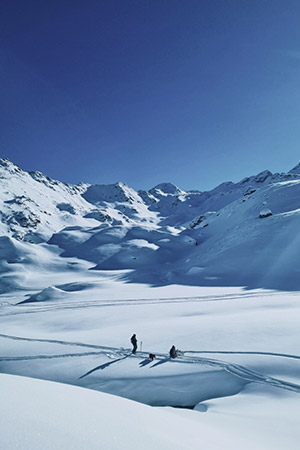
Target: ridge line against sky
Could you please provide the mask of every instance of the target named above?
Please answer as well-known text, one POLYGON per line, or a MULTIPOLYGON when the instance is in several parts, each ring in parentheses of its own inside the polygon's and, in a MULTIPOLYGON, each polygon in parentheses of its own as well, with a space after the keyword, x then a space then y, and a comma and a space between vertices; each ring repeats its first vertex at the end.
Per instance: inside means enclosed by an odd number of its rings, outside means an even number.
POLYGON ((0 7, 0 85, 1 157, 7 157, 25 170, 39 170, 53 178, 76 184, 80 182, 107 184, 121 181, 137 189, 147 189, 167 180, 186 190, 196 189, 209 190, 225 181, 236 181, 267 169, 273 172, 287 172, 299 162, 300 120, 300 2, 295 0, 229 0, 225 2, 218 0, 162 0, 158 2, 147 0, 86 0, 40 2, 36 0, 2 0, 0 7))
MULTIPOLYGON (((101 181, 96 183, 91 183, 87 180, 83 181, 83 180, 75 183, 61 179, 50 177, 53 181, 57 181, 63 184, 69 184, 75 186, 83 185, 85 184, 93 186, 100 185, 106 186, 110 185, 112 186, 120 184, 132 188, 137 192, 142 191, 149 191, 155 188, 161 189, 161 185, 171 185, 176 187, 183 191, 190 192, 194 191, 197 192, 208 192, 213 190, 224 184, 232 183, 236 184, 241 183, 245 180, 249 181, 249 178, 254 177, 254 178, 269 171, 271 175, 284 174, 288 174, 289 172, 300 175, 300 161, 298 164, 286 171, 276 172, 272 172, 267 169, 261 171, 254 174, 248 174, 244 177, 236 180, 224 180, 219 183, 211 188, 206 190, 201 188, 195 189, 184 188, 169 180, 166 180, 154 185, 144 188, 135 187, 127 183, 122 180, 117 180, 113 182, 107 183, 102 183, 101 181)), ((8 158, 0 158, 0 167, 1 165, 1 161, 7 162, 12 164, 22 171, 32 174, 36 172, 48 178, 49 174, 43 172, 37 169, 36 170, 26 169, 12 161, 8 158)))

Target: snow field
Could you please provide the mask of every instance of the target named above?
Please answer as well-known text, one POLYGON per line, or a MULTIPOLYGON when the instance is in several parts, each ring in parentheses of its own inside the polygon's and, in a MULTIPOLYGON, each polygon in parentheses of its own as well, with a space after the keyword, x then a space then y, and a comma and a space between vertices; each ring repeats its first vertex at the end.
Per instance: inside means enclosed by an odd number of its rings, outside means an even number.
MULTIPOLYGON (((139 428, 146 441, 141 448, 154 449, 159 444, 161 448, 202 448, 203 444, 211 448, 280 450, 285 447, 296 450, 299 437, 297 422, 300 411, 300 355, 298 351, 299 324, 299 298, 297 293, 234 290, 221 294, 219 288, 198 288, 198 294, 187 298, 176 297, 177 286, 157 290, 161 298, 155 297, 156 289, 140 285, 140 299, 126 299, 126 285, 106 278, 106 291, 98 290, 99 300, 90 300, 98 285, 80 291, 80 302, 76 295, 71 299, 19 305, 7 305, 1 309, 0 362, 1 372, 60 382, 88 388, 91 396, 105 395, 95 391, 106 391, 108 400, 112 394, 152 405, 195 407, 195 411, 167 409, 171 419, 162 418, 158 408, 153 408, 153 421, 143 409, 136 411, 140 421, 139 428), (142 352, 132 357, 129 338, 134 331, 143 343, 142 352), (173 361, 168 358, 168 351, 172 343, 184 354, 173 361), (185 430, 169 442, 165 436, 170 436, 166 420, 176 429, 185 430), (154 352, 158 357, 152 363, 147 357, 149 352, 154 352), (148 437, 149 423, 153 429, 154 441, 148 437), (110 289, 117 299, 107 300, 110 289)), ((122 410, 117 405, 101 408, 99 423, 104 424, 101 433, 105 448, 114 450, 122 439, 124 449, 142 444, 133 440, 130 426, 136 423, 134 414, 129 426, 126 418, 115 412, 110 416, 107 409, 122 410), (108 426, 104 420, 110 421, 115 420, 108 426)), ((60 409, 68 412, 54 414, 57 402, 45 411, 46 422, 41 429, 41 437, 54 429, 67 429, 66 434, 56 433, 55 449, 66 444, 66 439, 83 444, 75 433, 71 440, 72 425, 59 425, 75 407, 70 408, 67 398, 73 388, 64 384, 62 388, 67 397, 60 409)), ((78 422, 85 424, 80 414, 67 419, 77 429, 86 429, 86 449, 93 449, 99 445, 98 430, 93 419, 88 419, 92 425, 79 427, 78 422)), ((34 450, 39 444, 31 434, 35 426, 40 427, 40 412, 44 407, 30 407, 31 413, 28 418, 32 425, 20 426, 16 438, 23 441, 25 430, 34 450)), ((55 395, 50 387, 49 394, 45 383, 45 394, 55 401, 55 395)), ((25 391, 14 400, 22 398, 22 405, 27 403, 25 391)), ((91 413, 94 418, 96 413, 87 408, 85 412, 86 421, 91 413)), ((12 407, 20 411, 20 403, 12 403, 12 407)), ((134 438, 141 439, 139 432, 135 431, 134 438)), ((17 444, 11 444, 9 448, 18 449, 17 444)), ((8 395, 14 395, 11 387, 8 395)))
POLYGON ((81 449, 129 450, 133 448, 172 450, 191 448, 268 450, 297 449, 300 436, 298 422, 300 410, 299 251, 300 189, 299 166, 287 174, 272 174, 266 171, 235 184, 228 181, 209 192, 185 192, 170 183, 162 183, 149 191, 137 192, 124 184, 71 186, 51 179, 39 172, 27 173, 7 160, 0 160, 0 273, 0 392, 0 450, 81 449), (132 333, 136 333, 139 343, 137 356, 132 356, 129 340, 132 333), (181 350, 181 356, 172 361, 167 355, 172 344, 181 350), (272 214, 259 217, 262 210, 270 210, 272 214), (153 362, 147 357, 150 352, 158 356, 153 362), (195 409, 175 409, 171 406, 195 409))

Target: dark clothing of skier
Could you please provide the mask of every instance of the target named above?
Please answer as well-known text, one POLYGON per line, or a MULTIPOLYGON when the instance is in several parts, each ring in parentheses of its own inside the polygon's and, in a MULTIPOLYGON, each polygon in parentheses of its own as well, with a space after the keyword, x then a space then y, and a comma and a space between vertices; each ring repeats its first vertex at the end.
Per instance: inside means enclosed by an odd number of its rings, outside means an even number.
POLYGON ((131 342, 133 346, 132 353, 135 354, 137 350, 137 341, 136 334, 133 334, 131 338, 131 342))
POLYGON ((173 345, 170 350, 169 353, 171 358, 175 358, 177 355, 178 349, 177 351, 174 345, 173 345))

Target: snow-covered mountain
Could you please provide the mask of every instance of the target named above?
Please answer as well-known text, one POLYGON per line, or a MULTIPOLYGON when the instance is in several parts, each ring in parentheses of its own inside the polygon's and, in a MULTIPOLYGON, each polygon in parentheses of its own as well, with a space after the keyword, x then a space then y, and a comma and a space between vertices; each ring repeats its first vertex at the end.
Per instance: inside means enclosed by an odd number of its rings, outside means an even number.
POLYGON ((298 232, 300 224, 300 164, 287 173, 273 174, 268 171, 244 179, 237 183, 227 182, 208 192, 194 191, 184 191, 170 183, 162 183, 147 191, 137 191, 121 182, 111 185, 66 184, 52 179, 39 172, 26 172, 8 160, 3 158, 0 162, 0 248, 1 252, 0 269, 2 273, 1 293, 10 292, 17 288, 30 290, 28 272, 43 270, 48 272, 49 287, 55 286, 56 277, 51 278, 51 273, 58 272, 67 266, 79 271, 88 267, 91 271, 126 270, 121 276, 130 282, 144 282, 159 286, 168 284, 237 286, 289 289, 300 289, 300 237, 298 232))
POLYGON ((0 160, 0 306, 1 328, 0 340, 1 392, 0 448, 15 450, 21 446, 24 450, 79 448, 90 450, 102 447, 111 450, 135 448, 177 450, 189 448, 281 450, 285 448, 296 450, 299 446, 299 386, 300 368, 299 342, 300 236, 300 165, 285 174, 273 174, 266 171, 236 183, 226 182, 209 192, 185 191, 170 183, 162 183, 148 191, 136 191, 120 182, 113 185, 71 185, 53 180, 39 172, 25 172, 8 160, 0 160), (129 345, 132 332, 138 334, 138 352, 133 356, 129 345), (176 359, 168 358, 168 350, 173 343, 181 350, 176 359), (276 292, 264 289, 248 290, 243 288, 279 288, 276 292), (149 352, 156 353, 156 360, 148 359, 149 352))

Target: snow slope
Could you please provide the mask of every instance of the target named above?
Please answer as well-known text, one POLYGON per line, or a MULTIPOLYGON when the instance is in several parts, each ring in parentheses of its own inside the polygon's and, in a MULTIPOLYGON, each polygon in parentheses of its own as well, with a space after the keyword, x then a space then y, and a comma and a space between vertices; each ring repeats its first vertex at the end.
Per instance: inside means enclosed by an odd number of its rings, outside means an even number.
MULTIPOLYGON (((53 180, 39 172, 25 172, 7 160, 0 160, 0 201, 1 205, 0 236, 1 259, 0 270, 3 275, 0 292, 11 292, 15 289, 32 289, 32 284, 26 283, 27 275, 44 267, 44 278, 49 279, 49 273, 53 273, 52 282, 42 288, 55 287, 58 272, 70 272, 75 258, 79 266, 97 271, 118 270, 127 270, 126 275, 119 273, 127 282, 146 283, 158 286, 173 284, 200 286, 244 286, 248 288, 260 288, 294 290, 300 289, 300 258, 298 233, 300 204, 300 174, 297 166, 287 174, 271 174, 268 170, 237 183, 226 182, 209 192, 191 191, 186 193, 171 183, 163 183, 148 191, 136 191, 120 182, 113 185, 69 185, 53 180), (57 260, 51 267, 43 262, 57 260), (29 255, 35 255, 35 262, 29 255), (265 209, 269 214, 262 214, 265 209)), ((67 276, 66 282, 74 280, 72 276, 67 276)))
POLYGON ((65 450, 102 449, 113 450, 139 448, 151 450, 158 445, 163 450, 184 450, 188 444, 191 448, 197 444, 198 438, 198 433, 188 419, 181 418, 164 411, 155 411, 149 407, 117 397, 60 384, 34 380, 26 378, 1 375, 1 413, 0 425, 1 433, 0 440, 1 448, 13 450, 17 449, 28 450, 65 450), (174 424, 180 427, 184 433, 180 436, 169 431, 174 428, 174 424), (20 405, 20 397, 24 401, 20 405))
POLYGON ((300 436, 297 423, 300 411, 299 295, 300 283, 300 244, 299 237, 300 185, 299 164, 287 174, 272 174, 266 171, 237 183, 226 182, 209 192, 193 191, 187 192, 170 183, 162 183, 148 191, 135 191, 121 182, 111 185, 67 185, 37 172, 26 172, 7 160, 0 160, 0 372, 29 378, 1 375, 0 448, 25 449, 52 448, 105 448, 109 450, 133 448, 154 449, 208 448, 277 450, 297 448, 300 436), (137 356, 131 354, 129 339, 133 331, 138 335, 139 345, 137 356), (173 361, 167 355, 172 344, 181 349, 181 355, 173 361), (151 351, 157 355, 153 362, 147 357, 151 351))
POLYGON ((202 294, 180 297, 178 287, 168 288, 168 297, 155 298, 158 289, 143 287, 136 299, 122 298, 109 299, 109 292, 126 296, 121 286, 112 282, 104 294, 99 288, 97 298, 91 299, 93 288, 82 290, 79 297, 71 291, 72 299, 55 299, 54 292, 51 300, 20 305, 5 305, 1 308, 0 363, 1 372, 64 383, 57 385, 19 378, 1 378, 0 442, 3 448, 17 449, 20 442, 25 442, 32 449, 38 448, 42 439, 47 439, 48 448, 66 448, 66 441, 71 448, 79 448, 83 441, 87 450, 100 447, 109 449, 136 447, 144 439, 142 448, 207 448, 278 450, 283 448, 298 449, 299 435, 298 419, 300 411, 299 294, 212 288, 202 288, 202 294), (137 334, 139 344, 137 356, 131 355, 129 339, 133 331, 137 334), (172 361, 168 356, 168 350, 173 343, 179 348, 183 354, 172 361), (156 406, 178 406, 195 409, 162 411, 156 406), (152 409, 143 405, 121 400, 119 396, 157 407, 152 409), (155 352, 156 358, 153 362, 148 359, 149 352, 155 352), (90 389, 78 390, 66 384, 90 389), (174 437, 169 430, 177 430, 174 437))
POLYGON ((243 402, 244 412, 235 418, 233 401, 216 404, 212 402, 207 404, 208 410, 205 414, 182 411, 175 413, 169 410, 158 410, 121 398, 61 384, 5 375, 0 375, 1 383, 0 427, 1 431, 0 441, 2 448, 13 450, 21 448, 25 450, 55 449, 60 450, 104 449, 113 450, 139 448, 150 450, 158 447, 163 450, 182 450, 188 448, 209 448, 213 450, 239 448, 251 449, 284 448, 297 449, 293 439, 297 438, 297 425, 295 420, 287 424, 285 412, 297 412, 297 407, 292 398, 287 395, 278 398, 271 392, 267 393, 272 399, 272 407, 285 403, 279 410, 279 419, 269 406, 256 401, 247 406, 247 401, 243 402), (255 437, 256 431, 261 431, 267 427, 271 436, 257 444, 255 437), (245 438, 245 424, 250 421, 254 427, 251 434, 245 438), (260 427, 253 419, 258 414, 261 419, 260 427), (280 430, 279 424, 288 425, 288 430, 280 430), (218 435, 214 432, 216 427, 222 432, 218 435), (19 398, 23 399, 22 405, 19 398))

